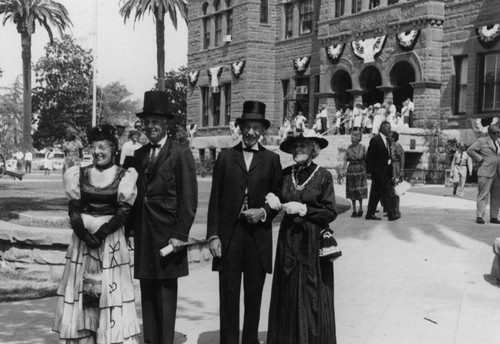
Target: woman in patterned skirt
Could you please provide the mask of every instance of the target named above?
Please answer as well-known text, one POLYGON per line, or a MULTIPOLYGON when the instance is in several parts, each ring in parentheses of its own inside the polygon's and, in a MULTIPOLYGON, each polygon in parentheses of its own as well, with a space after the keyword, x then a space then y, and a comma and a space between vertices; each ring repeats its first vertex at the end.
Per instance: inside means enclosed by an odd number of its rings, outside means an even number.
POLYGON ((132 263, 124 231, 124 224, 137 195, 136 186, 137 172, 133 169, 126 170, 113 164, 118 143, 115 134, 115 126, 103 124, 93 128, 89 133, 88 138, 94 161, 93 165, 81 168, 77 165, 69 168, 64 175, 64 188, 69 200, 69 214, 71 226, 74 232, 66 256, 66 263, 62 279, 57 292, 59 296, 53 330, 59 332, 60 342, 68 344, 85 344, 138 343, 140 328, 136 313, 135 296, 132 280, 132 263))
POLYGON ((346 171, 346 198, 351 200, 353 208, 353 212, 351 217, 361 217, 363 214, 363 199, 367 198, 366 166, 365 162, 367 151, 366 147, 360 143, 362 138, 362 135, 360 131, 356 131, 351 134, 351 143, 348 147, 344 157, 344 171, 346 171), (359 202, 359 209, 356 208, 356 202, 359 202))

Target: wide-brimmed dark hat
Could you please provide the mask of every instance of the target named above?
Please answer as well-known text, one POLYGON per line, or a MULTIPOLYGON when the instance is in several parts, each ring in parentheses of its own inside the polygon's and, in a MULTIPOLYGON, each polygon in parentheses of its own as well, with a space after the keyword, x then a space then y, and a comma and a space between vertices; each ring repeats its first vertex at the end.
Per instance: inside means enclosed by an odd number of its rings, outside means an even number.
POLYGON ((259 121, 263 123, 266 129, 268 129, 270 125, 270 121, 265 118, 265 113, 266 105, 259 101, 245 101, 243 105, 243 109, 242 116, 235 121, 236 125, 239 125, 247 121, 259 121))
POLYGON ((113 144, 118 149, 118 140, 116 136, 117 131, 116 127, 110 124, 99 124, 90 130, 87 135, 88 142, 89 144, 95 141, 106 140, 113 144))
POLYGON ((147 115, 158 115, 165 116, 169 118, 173 118, 175 116, 172 110, 172 104, 167 93, 163 91, 149 91, 144 93, 144 100, 143 111, 135 115, 141 118, 147 115))
POLYGON ((279 145, 280 150, 286 153, 293 154, 292 148, 296 142, 303 140, 310 140, 316 142, 321 150, 328 146, 328 142, 321 134, 317 133, 312 130, 308 130, 305 132, 295 133, 290 131, 287 136, 283 142, 279 145))

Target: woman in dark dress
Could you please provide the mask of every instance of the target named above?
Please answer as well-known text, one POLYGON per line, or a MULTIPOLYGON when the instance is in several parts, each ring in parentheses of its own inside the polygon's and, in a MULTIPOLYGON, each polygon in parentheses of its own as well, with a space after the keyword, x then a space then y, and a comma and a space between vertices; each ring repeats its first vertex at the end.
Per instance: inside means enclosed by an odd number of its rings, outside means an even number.
POLYGON ((362 138, 361 131, 354 131, 351 135, 351 140, 352 144, 348 146, 347 150, 345 154, 343 168, 346 173, 346 198, 351 200, 353 211, 351 217, 361 217, 363 214, 363 199, 367 199, 367 191, 366 168, 365 162, 367 151, 366 147, 360 143, 362 138), (356 202, 359 202, 359 206, 358 211, 356 211, 356 202))
POLYGON ((332 175, 325 169, 312 162, 319 152, 328 145, 328 141, 322 137, 307 133, 302 135, 289 137, 279 146, 282 151, 292 154, 296 164, 283 171, 284 182, 280 199, 281 207, 285 214, 280 226, 273 281, 267 344, 336 344, 334 306, 334 278, 333 263, 328 259, 319 257, 321 230, 328 227, 329 223, 336 218, 335 205, 335 198, 332 175))

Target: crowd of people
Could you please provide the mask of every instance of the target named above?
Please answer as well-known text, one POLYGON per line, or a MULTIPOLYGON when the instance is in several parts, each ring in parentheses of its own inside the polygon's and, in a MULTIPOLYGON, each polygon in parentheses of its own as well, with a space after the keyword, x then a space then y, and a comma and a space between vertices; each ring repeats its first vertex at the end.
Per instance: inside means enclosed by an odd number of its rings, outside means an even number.
POLYGON ((398 112, 391 99, 384 103, 375 103, 371 105, 367 105, 361 102, 356 102, 354 106, 350 105, 339 105, 333 116, 329 116, 326 105, 320 106, 314 120, 314 124, 310 128, 307 120, 302 111, 298 111, 294 118, 286 118, 280 130, 281 135, 283 139, 289 130, 302 131, 310 129, 322 134, 344 135, 348 135, 353 131, 360 131, 364 134, 378 134, 378 129, 383 121, 388 121, 393 129, 406 128, 410 127, 415 107, 411 99, 407 98, 403 103, 400 111, 398 112))

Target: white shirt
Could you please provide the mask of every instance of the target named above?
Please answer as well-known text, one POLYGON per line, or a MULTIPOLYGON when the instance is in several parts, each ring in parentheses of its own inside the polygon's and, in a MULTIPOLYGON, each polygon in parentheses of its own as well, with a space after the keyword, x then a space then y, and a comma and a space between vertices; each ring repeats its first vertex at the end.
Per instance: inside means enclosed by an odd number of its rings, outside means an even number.
POLYGON ((156 158, 166 142, 167 138, 167 135, 166 135, 157 143, 161 146, 158 148, 154 148, 156 149, 151 150, 150 154, 150 158, 152 156, 152 152, 154 151, 154 155, 156 158))
POLYGON ((25 156, 25 160, 27 161, 31 161, 33 160, 33 156, 31 152, 27 151, 29 152, 26 152, 25 156))
POLYGON ((17 155, 15 155, 17 160, 22 160, 24 156, 24 154, 20 151, 15 154, 17 155))
MULTIPOLYGON (((390 152, 388 145, 388 140, 386 136, 381 133, 379 133, 379 134, 382 138, 385 146, 388 151, 389 154, 390 152)), ((391 163, 391 156, 389 156, 388 163, 389 166, 391 163)))
MULTIPOLYGON (((253 158, 254 153, 243 150, 243 158, 244 156, 245 164, 248 172, 253 158)), ((258 144, 257 142, 256 144, 251 147, 250 148, 254 151, 259 151, 258 144)), ((242 147, 245 148, 247 147, 244 141, 242 141, 242 147)))

